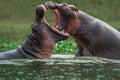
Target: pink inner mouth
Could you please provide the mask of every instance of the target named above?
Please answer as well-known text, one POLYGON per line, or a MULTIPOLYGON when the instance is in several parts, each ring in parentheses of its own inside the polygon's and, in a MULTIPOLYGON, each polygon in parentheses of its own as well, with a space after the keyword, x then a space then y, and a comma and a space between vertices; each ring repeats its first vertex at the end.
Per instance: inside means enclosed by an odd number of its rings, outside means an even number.
POLYGON ((54 26, 56 29, 59 24, 60 22, 60 16, 58 11, 57 10, 53 10, 56 16, 56 22, 54 26))
MULTIPOLYGON (((45 24, 49 26, 47 27, 49 27, 53 30, 58 33, 66 36, 70 36, 69 33, 61 31, 60 31, 57 29, 55 29, 59 26, 57 25, 60 25, 60 15, 57 9, 56 9, 52 11, 56 14, 55 15, 56 20, 54 26, 52 28, 50 25, 46 20, 45 17, 42 18, 44 19, 42 19, 45 24)), ((44 11, 46 12, 46 9, 48 9, 47 6, 42 6, 44 7, 44 11)), ((46 14, 44 12, 44 15, 46 14)))

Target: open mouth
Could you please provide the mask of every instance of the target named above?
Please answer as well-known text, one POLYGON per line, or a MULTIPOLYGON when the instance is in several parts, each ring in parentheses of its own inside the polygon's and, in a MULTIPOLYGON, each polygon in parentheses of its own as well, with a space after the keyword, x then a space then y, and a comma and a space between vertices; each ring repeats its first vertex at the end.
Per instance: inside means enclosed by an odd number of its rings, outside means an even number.
POLYGON ((53 11, 55 15, 55 20, 56 18, 54 25, 55 26, 51 26, 47 21, 45 17, 46 11, 48 9, 49 9, 45 4, 43 7, 45 12, 44 15, 43 20, 42 18, 42 22, 48 26, 50 28, 56 32, 62 35, 69 36, 70 36, 68 32, 67 34, 67 32, 63 30, 61 31, 57 29, 60 24, 60 15, 57 9, 54 9, 53 11))
MULTIPOLYGON (((77 16, 78 9, 74 5, 69 5, 67 3, 59 4, 58 3, 48 2, 45 3, 44 7, 47 9, 49 9, 52 10, 54 13, 56 18, 56 22, 55 22, 55 25, 53 27, 57 32, 64 33, 64 34, 71 35, 65 29, 67 27, 69 22, 66 21, 67 19, 64 16, 61 15, 60 11, 59 11, 59 6, 60 8, 63 7, 63 9, 65 9, 69 11, 70 10, 70 11, 73 11, 71 13, 74 13, 77 16), (65 18, 65 19, 64 19, 65 18), (64 21, 65 20, 65 21, 64 21)), ((66 16, 69 16, 65 14, 66 16)))
POLYGON ((59 31, 57 28, 58 24, 59 26, 60 20, 60 16, 58 11, 57 10, 53 10, 53 11, 55 14, 56 21, 55 22, 54 26, 51 26, 47 21, 45 17, 46 11, 48 8, 44 5, 42 6, 44 10, 44 18, 43 16, 42 21, 46 26, 47 24, 47 28, 48 27, 54 31, 62 35, 70 37, 68 36, 71 36, 67 33, 63 31, 59 31))

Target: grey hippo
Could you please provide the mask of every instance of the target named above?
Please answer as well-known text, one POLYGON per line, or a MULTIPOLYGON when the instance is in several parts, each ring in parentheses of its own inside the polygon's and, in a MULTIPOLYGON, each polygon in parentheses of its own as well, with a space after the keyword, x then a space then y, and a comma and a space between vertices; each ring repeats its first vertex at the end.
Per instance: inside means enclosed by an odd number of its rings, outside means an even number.
POLYGON ((91 16, 75 7, 74 5, 69 5, 66 3, 62 3, 60 4, 52 2, 49 2, 45 3, 46 7, 54 11, 57 17, 58 24, 55 28, 59 30, 59 31, 63 30, 70 35, 75 39, 78 46, 78 51, 76 55, 76 57, 83 56, 91 56, 107 58, 112 59, 120 59, 120 32, 108 24, 101 20, 91 16))
POLYGON ((50 26, 47 22, 44 16, 46 11, 46 9, 44 5, 39 5, 36 9, 36 15, 35 20, 31 27, 32 29, 32 31, 28 36, 23 45, 14 50, 12 50, 5 52, 0 53, 0 60, 11 59, 33 59, 46 58, 50 58, 53 50, 54 48, 55 43, 68 38, 68 35, 65 34, 60 32, 56 29, 55 28, 50 26))

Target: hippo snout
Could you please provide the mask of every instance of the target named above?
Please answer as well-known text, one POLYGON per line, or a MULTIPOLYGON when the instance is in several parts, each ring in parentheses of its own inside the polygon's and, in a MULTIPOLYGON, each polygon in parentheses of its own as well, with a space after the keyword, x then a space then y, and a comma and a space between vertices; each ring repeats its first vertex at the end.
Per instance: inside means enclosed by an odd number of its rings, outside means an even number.
POLYGON ((62 4, 66 4, 68 3, 63 3, 61 4, 50 1, 49 1, 45 3, 45 6, 48 8, 52 9, 56 9, 62 6, 64 5, 62 4))
POLYGON ((56 8, 56 3, 52 2, 53 1, 49 1, 45 3, 45 5, 47 8, 54 9, 56 8))

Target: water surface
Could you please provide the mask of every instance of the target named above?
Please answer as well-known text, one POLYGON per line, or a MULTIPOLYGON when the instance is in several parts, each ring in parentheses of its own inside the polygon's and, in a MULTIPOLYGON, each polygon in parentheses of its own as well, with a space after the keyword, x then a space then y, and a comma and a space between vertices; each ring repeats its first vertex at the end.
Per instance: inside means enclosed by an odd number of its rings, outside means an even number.
POLYGON ((88 57, 74 58, 74 56, 72 55, 53 55, 51 59, 37 59, 29 60, 31 59, 23 60, 6 60, 0 61, 0 80, 120 80, 120 60, 116 60, 101 58, 92 57, 88 57))

